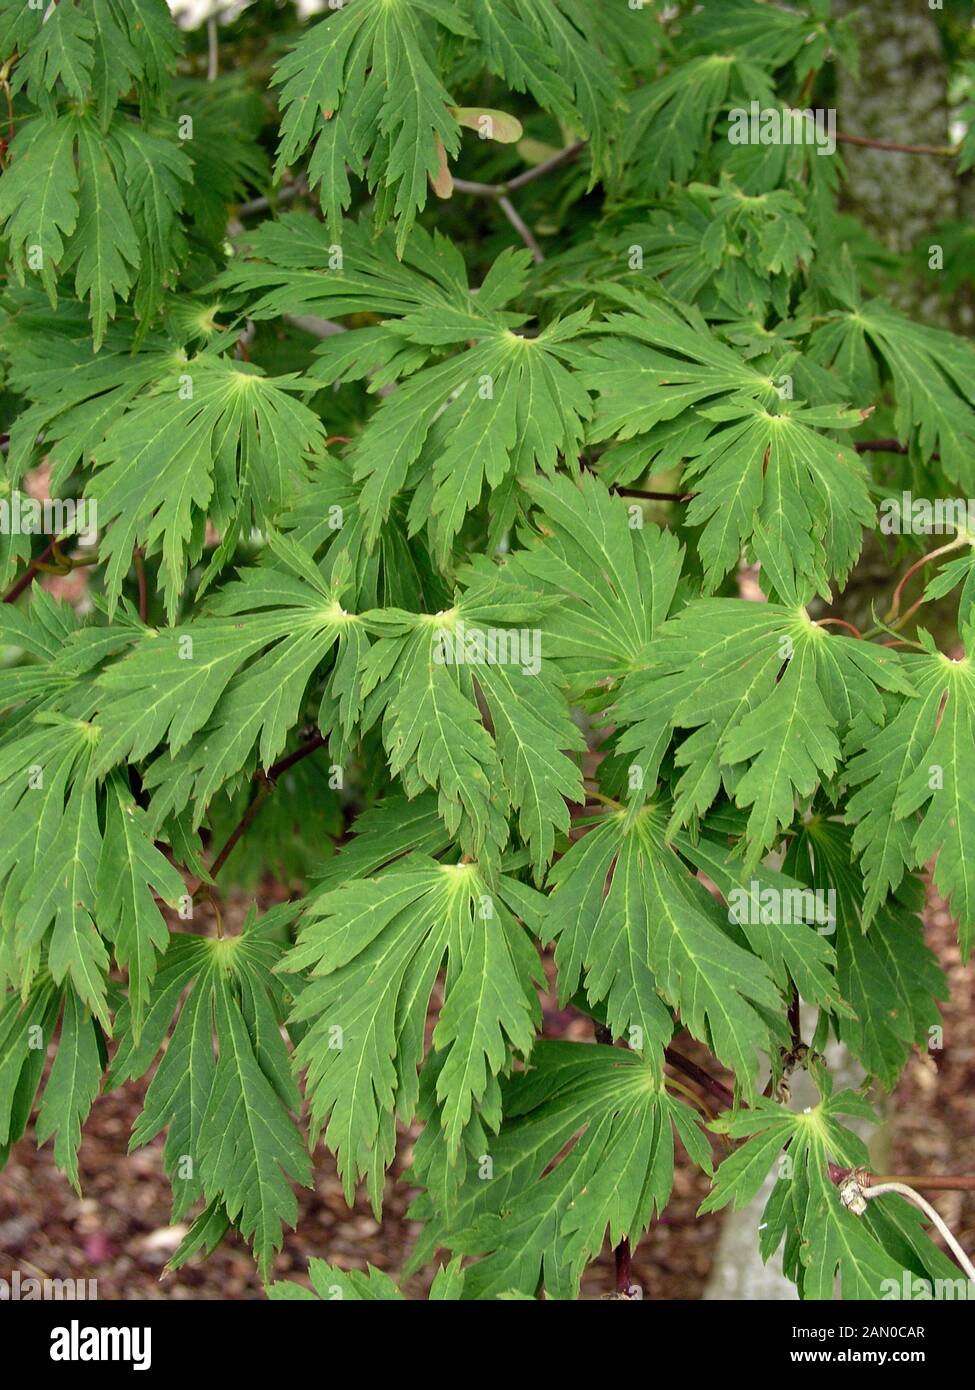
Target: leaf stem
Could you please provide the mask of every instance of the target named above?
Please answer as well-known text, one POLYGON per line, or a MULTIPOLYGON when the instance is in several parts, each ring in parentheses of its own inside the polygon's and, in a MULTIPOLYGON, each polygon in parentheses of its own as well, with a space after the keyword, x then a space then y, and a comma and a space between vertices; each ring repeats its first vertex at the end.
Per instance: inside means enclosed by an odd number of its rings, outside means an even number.
POLYGON ((814 625, 823 627, 834 625, 843 627, 849 630, 855 638, 862 639, 862 634, 854 624, 839 618, 833 617, 815 620, 814 625))
POLYGON ((933 559, 960 548, 968 542, 968 536, 957 536, 950 542, 929 552, 912 564, 899 581, 892 597, 891 606, 885 618, 885 623, 893 623, 894 629, 898 630, 922 604, 923 598, 918 600, 895 624, 893 620, 898 617, 903 590, 910 578, 933 559))

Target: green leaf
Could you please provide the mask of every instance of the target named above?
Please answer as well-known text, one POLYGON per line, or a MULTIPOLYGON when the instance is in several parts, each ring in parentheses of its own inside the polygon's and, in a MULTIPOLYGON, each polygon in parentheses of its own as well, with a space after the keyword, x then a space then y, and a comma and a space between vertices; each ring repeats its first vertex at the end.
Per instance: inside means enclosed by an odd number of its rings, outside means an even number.
POLYGON ((827 573, 835 573, 842 583, 860 552, 863 528, 875 520, 862 464, 852 449, 834 442, 818 431, 851 429, 861 423, 861 413, 834 405, 805 408, 801 402, 780 397, 792 363, 787 357, 764 373, 713 337, 696 311, 658 302, 620 287, 609 287, 628 311, 609 316, 604 325, 614 336, 596 342, 583 374, 588 385, 600 393, 594 437, 627 439, 647 432, 648 464, 667 435, 651 432, 666 421, 689 424, 680 453, 690 461, 683 474, 697 492, 687 511, 687 524, 704 526, 698 545, 706 574, 706 588, 712 591, 738 562, 744 545, 757 534, 765 536, 794 584, 828 595, 827 573))
POLYGON ((78 224, 79 212, 78 194, 79 178, 74 159, 76 123, 72 116, 62 115, 53 120, 35 119, 21 125, 10 149, 10 163, 0 184, 0 221, 12 255, 18 282, 24 285, 26 267, 37 271, 53 307, 57 302, 57 272, 65 258, 65 239, 71 239, 78 224))
POLYGON ((145 1096, 145 1107, 133 1130, 131 1148, 144 1144, 168 1127, 163 1159, 174 1190, 174 1220, 178 1220, 201 1195, 208 1203, 197 1239, 206 1241, 211 1226, 221 1229, 217 1208, 252 1244, 263 1278, 282 1239, 282 1226, 295 1224, 298 1206, 289 1179, 309 1187, 312 1169, 301 1136, 288 1112, 298 1109, 299 1099, 289 1075, 287 1050, 279 1028, 280 993, 271 971, 282 951, 270 941, 271 920, 259 924, 251 913, 240 936, 214 940, 173 936, 154 983, 145 1027, 139 1044, 127 1029, 111 1070, 112 1086, 143 1073, 161 1045, 176 1008, 180 1015, 145 1096))
POLYGON ((278 172, 315 141, 309 172, 313 186, 321 183, 322 205, 331 228, 336 229, 351 196, 344 164, 362 177, 368 155, 370 189, 382 183, 383 193, 377 212, 380 225, 394 216, 398 224, 397 243, 400 253, 417 212, 426 204, 428 179, 437 175, 436 139, 454 156, 460 148, 459 126, 451 111, 452 99, 442 82, 433 54, 434 32, 431 16, 444 27, 469 32, 462 16, 418 0, 357 0, 356 4, 333 11, 310 30, 277 66, 273 82, 281 88, 282 120, 278 172))
POLYGON ((701 1205, 701 1212, 717 1210, 732 1201, 739 1210, 758 1193, 769 1170, 785 1148, 777 1182, 763 1214, 762 1252, 766 1260, 784 1240, 783 1268, 787 1276, 796 1280, 803 1299, 830 1299, 838 1277, 843 1298, 878 1300, 901 1288, 905 1270, 929 1279, 951 1264, 921 1230, 924 1218, 899 1197, 889 1198, 889 1211, 872 1201, 860 1218, 844 1207, 827 1171, 830 1161, 850 1168, 865 1164, 866 1147, 837 1118, 844 1114, 871 1120, 875 1118, 863 1098, 847 1090, 835 1096, 826 1095, 816 1107, 797 1114, 761 1097, 749 1111, 720 1120, 716 1126, 734 1138, 746 1140, 718 1168, 713 1191, 701 1205), (899 1239, 891 1240, 891 1223, 899 1239))
POLYGON ((94 59, 93 42, 96 31, 92 16, 82 7, 68 4, 51 9, 29 47, 15 84, 19 87, 28 82, 33 97, 38 87, 51 91, 60 79, 69 95, 80 100, 84 99, 89 87, 94 59))
POLYGON ((46 950, 48 970, 59 985, 68 975, 81 998, 110 1034, 106 988, 108 953, 95 925, 97 910, 96 880, 101 842, 94 784, 86 779, 95 735, 89 724, 51 714, 0 752, 0 809, 7 831, 0 857, 0 880, 6 880, 2 911, 5 974, 23 987, 28 987, 38 968, 42 944, 46 950))
POLYGON ((722 789, 743 808, 750 808, 745 869, 753 868, 794 816, 797 797, 808 797, 838 769, 842 743, 881 726, 886 715, 881 690, 912 690, 899 654, 816 627, 803 609, 729 599, 695 600, 658 630, 647 670, 628 677, 616 712, 632 726, 619 741, 619 750, 637 752, 647 786, 657 776, 668 726, 695 730, 678 747, 674 760, 683 771, 677 781, 669 833, 705 812, 722 789))
POLYGON ((532 1296, 541 1284, 549 1298, 577 1298, 581 1271, 600 1249, 606 1234, 615 1246, 626 1236, 635 1243, 669 1199, 673 1177, 675 1133, 696 1163, 710 1172, 710 1152, 691 1109, 667 1093, 660 1078, 639 1055, 620 1050, 569 1043, 543 1042, 536 1047, 529 1069, 504 1084, 505 1125, 491 1144, 491 1173, 473 1175, 460 1195, 453 1223, 438 1231, 439 1241, 462 1253, 487 1255, 465 1271, 464 1298, 496 1298, 513 1290, 532 1296))
POLYGON ((659 1073, 663 1050, 673 1033, 673 1021, 664 1003, 679 1013, 683 1024, 733 1070, 747 1093, 753 1093, 758 1053, 773 1047, 766 1011, 777 1016, 781 1004, 767 965, 736 943, 716 903, 664 841, 667 808, 646 807, 632 816, 616 812, 569 849, 550 874, 551 893, 546 935, 555 938, 560 995, 564 1004, 583 979, 590 1004, 605 1002, 608 1024, 614 1036, 627 1038, 659 1073))
POLYGON ((36 1138, 39 1146, 54 1136, 54 1160, 81 1195, 77 1156, 81 1141, 81 1127, 97 1094, 102 1076, 101 1041, 96 1024, 74 990, 69 986, 64 995, 64 1005, 57 1053, 46 1085, 37 1119, 36 1138))
POLYGON ((851 783, 859 788, 848 802, 848 814, 856 823, 852 846, 861 853, 865 884, 864 921, 869 922, 888 892, 897 888, 907 868, 921 868, 937 855, 933 881, 949 900, 959 925, 962 954, 966 960, 972 947, 975 918, 975 878, 970 867, 975 846, 975 809, 967 769, 975 731, 975 688, 968 654, 956 662, 937 651, 928 637, 924 654, 906 654, 902 659, 905 672, 915 689, 884 727, 873 732, 847 770, 851 783))
POLYGON ((113 943, 117 964, 128 971, 128 996, 133 1034, 138 1043, 150 988, 155 975, 157 954, 164 952, 170 936, 153 895, 157 895, 174 909, 187 891, 181 875, 154 845, 146 823, 146 814, 136 804, 120 775, 110 778, 107 793, 106 816, 97 875, 98 925, 101 933, 113 943))
POLYGON ((90 299, 95 351, 102 345, 108 320, 116 315, 116 296, 126 299, 141 259, 139 240, 102 136, 93 122, 78 119, 79 216, 76 234, 65 265, 76 265, 75 282, 76 296, 90 299))
POLYGON ((268 379, 246 364, 203 353, 178 367, 175 363, 154 390, 113 421, 95 454, 96 473, 85 494, 98 503, 100 525, 105 529, 99 555, 108 561, 107 584, 111 608, 116 604, 136 543, 150 555, 161 553, 167 609, 172 618, 189 563, 202 554, 206 515, 237 532, 249 517, 265 525, 290 496, 306 455, 325 440, 322 422, 296 397, 308 389, 297 374, 268 379), (174 436, 182 440, 179 451, 170 446, 174 436))
POLYGON ((814 360, 836 366, 853 385, 867 381, 875 374, 870 357, 871 348, 880 356, 892 379, 896 406, 893 423, 900 439, 914 439, 923 458, 939 452, 944 473, 970 491, 975 487, 975 469, 971 463, 975 446, 975 389, 972 385, 975 365, 975 345, 946 330, 914 322, 879 299, 835 311, 828 322, 811 336, 808 349, 814 360))
POLYGON ((289 972, 309 972, 292 1012, 293 1021, 308 1025, 294 1058, 304 1072, 315 1133, 324 1127, 350 1202, 359 1177, 367 1179, 374 1208, 380 1209, 385 1171, 395 1151, 394 1114, 409 1124, 418 1099, 416 1069, 424 1054, 424 1022, 437 975, 446 960, 444 1004, 433 1037, 433 1048, 447 1056, 437 1084, 447 1153, 454 1158, 473 1108, 488 1097, 487 1119, 495 1128, 500 1120, 492 1078, 509 1068, 513 1050, 525 1056, 531 1047, 538 1008, 532 983, 540 976, 536 953, 506 902, 512 896, 519 912, 529 892, 501 877, 494 887, 474 864, 441 864, 418 854, 374 877, 344 882, 309 905, 296 945, 283 964, 289 972))
POLYGON ((194 799, 194 826, 216 790, 246 764, 255 747, 263 767, 268 769, 283 750, 289 731, 297 724, 310 678, 335 648, 332 682, 339 715, 332 733, 332 749, 340 753, 358 715, 358 664, 367 644, 359 620, 341 608, 339 588, 331 588, 296 544, 275 539, 278 564, 244 571, 211 602, 212 615, 185 625, 143 635, 126 657, 103 671, 97 681, 108 717, 100 736, 96 770, 103 773, 123 758, 142 759, 165 743, 169 753, 158 756, 145 773, 145 786, 158 790, 151 810, 154 824, 194 799))

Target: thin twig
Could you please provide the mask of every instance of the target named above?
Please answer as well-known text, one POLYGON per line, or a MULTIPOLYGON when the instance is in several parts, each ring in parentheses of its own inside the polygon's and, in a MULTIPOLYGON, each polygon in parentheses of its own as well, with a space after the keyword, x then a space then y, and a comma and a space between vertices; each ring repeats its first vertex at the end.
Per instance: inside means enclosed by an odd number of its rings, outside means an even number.
POLYGON ((665 1049, 665 1060, 700 1085, 720 1102, 724 1108, 732 1108, 734 1104, 734 1095, 729 1089, 699 1066, 670 1047, 665 1049))
POLYGON ((531 253, 533 259, 536 264, 544 262, 545 258, 540 246, 532 231, 524 221, 508 197, 503 195, 498 198, 498 204, 511 224, 518 233, 531 253))
POLYGON ((871 1183, 886 1184, 895 1182, 934 1191, 975 1191, 975 1176, 920 1176, 892 1174, 872 1175, 871 1183))
POLYGON ((327 740, 317 730, 303 745, 274 763, 264 776, 268 782, 273 785, 284 772, 325 745, 327 740))
POLYGON ((930 155, 948 158, 954 158, 959 152, 959 146, 913 145, 890 141, 886 141, 837 132, 835 138, 837 142, 868 148, 919 155, 930 155))
POLYGON ((816 620, 814 625, 823 627, 833 625, 843 627, 847 629, 858 639, 862 638, 862 634, 855 625, 845 620, 833 617, 834 618, 825 618, 816 620))
POLYGON ((211 878, 215 878, 229 857, 239 840, 253 822, 264 801, 272 789, 269 781, 265 780, 259 787, 243 816, 233 830, 211 866, 210 871, 211 878))
MULTIPOLYGON (((856 452, 860 453, 883 452, 904 455, 909 454, 909 445, 891 438, 854 442, 853 447, 856 452)), ((940 461, 940 453, 934 450, 929 457, 933 461, 940 461)))
POLYGON ((505 190, 506 185, 495 185, 453 177, 452 182, 453 188, 458 191, 474 195, 495 198, 501 197, 505 190))
MULTIPOLYGON (((899 613, 903 589, 911 577, 933 559, 957 549, 968 543, 967 536, 956 536, 950 543, 932 550, 911 565, 899 581, 892 597, 891 606, 885 618, 885 622, 892 623, 899 613)), ((923 600, 919 600, 894 625, 895 630, 905 623, 920 605, 923 600)))
POLYGON ((508 192, 516 191, 540 178, 559 167, 574 160, 586 147, 587 142, 580 140, 571 145, 564 148, 538 164, 531 167, 507 182, 506 187, 508 192))
POLYGON ((668 501, 687 503, 698 494, 694 493, 678 493, 662 491, 656 491, 613 485, 611 490, 618 495, 640 498, 645 500, 668 501))
POLYGON ((545 160, 531 167, 509 180, 495 184, 489 184, 453 177, 453 187, 458 191, 478 196, 500 199, 510 193, 528 185, 557 168, 574 160, 587 145, 587 141, 578 141, 571 145, 563 148, 545 160))
MULTIPOLYGON (((214 878, 226 862, 240 838, 253 822, 267 796, 274 790, 278 779, 284 772, 325 745, 326 740, 318 730, 300 747, 277 761, 267 771, 259 770, 254 776, 260 783, 257 792, 215 859, 209 871, 210 877, 214 878)), ((192 897, 200 890, 203 881, 195 878, 186 888, 192 897)))
POLYGON ((298 197, 309 192, 309 187, 305 175, 301 173, 295 181, 276 193, 273 199, 266 196, 261 196, 247 202, 239 204, 236 209, 237 216, 242 217, 269 210, 272 206, 289 202, 298 197))

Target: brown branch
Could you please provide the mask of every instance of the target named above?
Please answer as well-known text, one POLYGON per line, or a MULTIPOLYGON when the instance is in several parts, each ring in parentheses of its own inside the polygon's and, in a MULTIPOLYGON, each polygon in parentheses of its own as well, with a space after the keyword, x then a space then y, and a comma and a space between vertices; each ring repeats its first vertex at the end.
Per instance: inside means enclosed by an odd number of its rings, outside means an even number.
POLYGON ((538 164, 531 167, 507 182, 506 187, 508 191, 515 191, 527 185, 557 168, 574 160, 586 146, 588 142, 580 140, 571 145, 564 148, 538 164))
POLYGON ((218 874, 242 836, 253 822, 264 801, 272 789, 272 784, 266 779, 260 786, 245 812, 210 867, 210 877, 214 878, 218 874))
POLYGON ((694 1081, 721 1103, 724 1108, 732 1108, 734 1104, 734 1095, 729 1089, 699 1066, 670 1047, 665 1049, 665 1060, 671 1065, 694 1081))
POLYGON ((264 775, 267 781, 273 785, 280 776, 291 767, 319 749, 325 746, 326 740, 318 730, 302 746, 277 761, 264 775))
MULTIPOLYGON (((853 447, 857 453, 883 452, 904 455, 909 454, 909 446, 895 439, 886 438, 873 440, 854 442, 853 447)), ((934 451, 930 456, 932 461, 940 462, 940 452, 934 451)))
POLYGON ((615 1283, 616 1293, 624 1298, 630 1299, 636 1290, 632 1278, 632 1253, 629 1238, 624 1236, 614 1252, 615 1258, 615 1283))
POLYGON ((53 553, 54 549, 53 540, 38 557, 29 561, 27 570, 13 584, 3 598, 3 602, 14 602, 33 582, 41 568, 53 553))
MULTIPOLYGON (((891 606, 885 618, 885 622, 889 623, 898 617, 903 590, 910 578, 933 559, 962 547, 966 542, 965 537, 956 537, 954 540, 929 552, 921 557, 909 567, 896 586, 892 599, 891 606)), ((903 615, 895 625, 895 627, 903 626, 909 618, 921 605, 923 599, 917 601, 908 612, 903 615)))
POLYGON ((912 145, 896 142, 879 140, 861 136, 836 132, 835 138, 837 142, 856 146, 917 155, 930 155, 948 158, 954 158, 959 152, 959 146, 912 145))
POLYGON ((667 501, 679 502, 683 503, 691 500, 698 494, 694 493, 687 493, 683 494, 663 491, 654 491, 615 485, 611 488, 617 495, 641 498, 646 500, 667 501))
POLYGON ((899 454, 908 454, 908 446, 895 439, 889 438, 855 442, 853 446, 857 452, 887 452, 899 454))
MULTIPOLYGON (((317 731, 302 746, 275 762, 266 772, 259 769, 254 775, 260 784, 254 797, 214 860, 208 873, 214 879, 226 862, 239 840, 253 822, 267 797, 275 788, 277 780, 284 772, 325 745, 326 739, 317 731)), ((202 879, 196 879, 186 886, 191 896, 195 895, 203 885, 202 879)))

